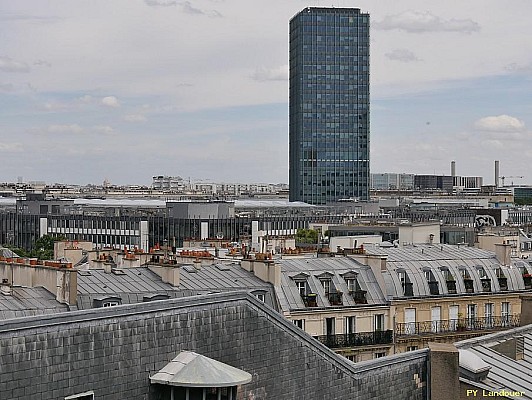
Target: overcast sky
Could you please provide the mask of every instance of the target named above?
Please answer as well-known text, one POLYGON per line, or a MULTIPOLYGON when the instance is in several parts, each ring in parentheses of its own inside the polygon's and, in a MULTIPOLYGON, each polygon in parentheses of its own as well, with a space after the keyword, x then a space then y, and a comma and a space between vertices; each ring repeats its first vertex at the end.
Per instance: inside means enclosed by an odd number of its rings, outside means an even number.
POLYGON ((105 178, 114 184, 150 184, 152 175, 169 175, 227 182, 288 182, 288 20, 307 5, 357 7, 371 15, 371 172, 390 172, 450 174, 450 160, 456 160, 458 175, 484 175, 486 184, 493 183, 493 160, 501 160, 501 175, 526 177, 511 179, 517 183, 532 183, 532 28, 532 1, 514 0, 506 4, 498 0, 438 1, 430 0, 328 1, 272 0, 0 0, 0 181, 37 181, 100 185, 105 178))

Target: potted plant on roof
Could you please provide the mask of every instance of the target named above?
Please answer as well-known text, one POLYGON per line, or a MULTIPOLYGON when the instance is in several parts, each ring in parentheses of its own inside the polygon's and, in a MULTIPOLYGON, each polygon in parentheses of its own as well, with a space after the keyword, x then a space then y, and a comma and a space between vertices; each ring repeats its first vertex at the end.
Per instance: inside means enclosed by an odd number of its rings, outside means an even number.
POLYGON ((466 323, 465 318, 464 320, 463 315, 462 313, 458 313, 458 319, 456 325, 456 326, 457 331, 465 331, 467 326, 466 323))

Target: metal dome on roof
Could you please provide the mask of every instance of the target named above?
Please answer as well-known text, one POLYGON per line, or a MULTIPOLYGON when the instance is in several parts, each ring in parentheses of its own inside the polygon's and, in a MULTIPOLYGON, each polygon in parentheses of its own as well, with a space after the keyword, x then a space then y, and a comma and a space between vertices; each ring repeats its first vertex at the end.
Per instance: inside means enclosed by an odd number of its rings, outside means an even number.
POLYGON ((156 383, 174 386, 189 387, 225 387, 241 385, 250 382, 252 378, 251 374, 231 366, 196 353, 189 351, 182 351, 179 355, 158 372, 150 378, 151 383, 156 383))

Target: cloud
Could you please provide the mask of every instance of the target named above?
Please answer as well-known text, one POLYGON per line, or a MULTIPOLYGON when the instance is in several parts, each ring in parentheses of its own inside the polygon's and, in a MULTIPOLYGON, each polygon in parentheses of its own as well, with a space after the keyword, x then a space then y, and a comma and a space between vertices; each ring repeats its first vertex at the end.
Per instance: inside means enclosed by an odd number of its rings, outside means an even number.
POLYGON ((24 149, 21 143, 1 143, 0 141, 0 152, 9 153, 20 152, 24 149))
POLYGON ((148 6, 155 7, 162 7, 175 6, 177 5, 177 1, 173 0, 145 0, 145 2, 148 6))
POLYGON ((44 60, 36 60, 33 64, 33 65, 42 66, 51 67, 51 63, 48 62, 44 60))
POLYGON ((65 124, 61 125, 51 125, 46 128, 46 132, 53 134, 71 134, 75 135, 88 134, 94 134, 115 135, 116 133, 115 129, 110 126, 100 125, 89 127, 88 128, 80 126, 79 124, 65 124))
POLYGON ((104 97, 101 101, 102 104, 109 107, 116 108, 120 107, 120 104, 118 100, 115 96, 106 96, 108 97, 104 97))
POLYGON ((505 132, 509 133, 518 132, 522 132, 525 130, 525 126, 524 122, 514 117, 506 115, 500 115, 498 116, 490 116, 482 118, 478 120, 474 123, 474 127, 476 130, 492 132, 505 132))
POLYGON ((96 133, 99 133, 107 135, 112 135, 116 134, 116 132, 113 127, 107 126, 95 126, 91 129, 96 133))
POLYGON ((434 15, 429 12, 411 11, 407 11, 400 14, 386 16, 382 21, 374 23, 372 26, 381 30, 400 30, 411 33, 440 32, 456 32, 468 34, 480 31, 480 25, 471 19, 451 19, 447 20, 434 15))
POLYGON ((278 67, 270 68, 266 68, 262 67, 257 69, 251 77, 253 79, 261 82, 266 81, 284 81, 288 80, 288 75, 289 71, 288 69, 288 65, 284 65, 278 67))
POLYGON ((80 125, 76 124, 71 124, 67 125, 52 125, 47 128, 48 133, 61 134, 69 133, 74 134, 79 134, 83 132, 84 130, 80 125))
POLYGON ((421 61, 414 53, 409 50, 405 49, 395 49, 388 53, 385 53, 385 56, 389 59, 395 61, 406 62, 410 62, 421 61))
POLYGON ((16 61, 8 57, 2 56, 0 56, 0 71, 7 72, 26 73, 30 71, 29 67, 26 63, 22 62, 16 61))
POLYGON ((191 2, 187 1, 179 2, 175 0, 145 0, 145 4, 152 7, 162 7, 179 6, 184 13, 194 15, 204 15, 210 17, 222 17, 222 14, 216 10, 212 10, 206 11, 193 6, 191 2))
POLYGON ((132 122, 143 122, 147 121, 147 119, 144 115, 140 114, 128 114, 123 117, 123 118, 125 121, 132 122))
POLYGON ((15 89, 14 85, 9 83, 0 83, 0 92, 13 92, 15 89))

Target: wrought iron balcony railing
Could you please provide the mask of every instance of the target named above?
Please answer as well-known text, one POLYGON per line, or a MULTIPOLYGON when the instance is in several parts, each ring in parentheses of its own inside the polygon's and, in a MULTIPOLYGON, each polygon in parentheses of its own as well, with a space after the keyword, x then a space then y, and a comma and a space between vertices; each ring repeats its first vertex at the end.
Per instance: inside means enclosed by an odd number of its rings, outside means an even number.
POLYGON ((471 331, 476 331, 502 329, 507 329, 520 326, 520 317, 517 313, 513 315, 472 318, 465 318, 448 320, 434 321, 427 321, 411 323, 395 323, 395 336, 422 335, 471 331))
POLYGON ((333 305, 343 305, 343 299, 342 297, 343 293, 339 292, 329 292, 331 293, 326 293, 326 295, 330 304, 333 305))
POLYGON ((385 344, 389 344, 393 343, 393 332, 391 329, 386 331, 362 332, 358 333, 342 334, 316 336, 314 337, 329 348, 338 348, 362 346, 385 344))
POLYGON ((313 293, 310 293, 306 295, 301 295, 303 301, 306 307, 317 307, 317 294, 313 293))

